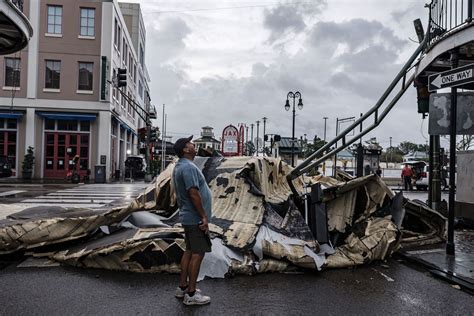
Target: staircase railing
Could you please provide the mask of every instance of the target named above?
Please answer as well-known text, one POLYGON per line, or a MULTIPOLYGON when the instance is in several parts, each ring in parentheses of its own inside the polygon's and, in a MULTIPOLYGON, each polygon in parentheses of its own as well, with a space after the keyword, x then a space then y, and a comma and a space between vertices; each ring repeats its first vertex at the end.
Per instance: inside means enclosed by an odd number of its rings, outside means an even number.
POLYGON ((429 38, 426 34, 423 40, 411 56, 374 106, 368 112, 363 115, 341 133, 332 140, 316 151, 312 154, 304 161, 293 169, 287 177, 288 182, 293 192, 297 194, 292 182, 293 180, 317 166, 330 157, 336 154, 355 142, 378 126, 387 115, 407 89, 413 82, 415 78, 415 73, 411 74, 407 80, 407 76, 416 64, 417 57, 423 52, 428 42, 429 38), (383 108, 386 100, 401 81, 401 88, 387 105, 383 108), (372 116, 372 123, 366 127, 363 123, 371 118, 372 116), (332 146, 337 144, 340 140, 343 145, 331 150, 332 146), (349 135, 355 135, 349 138, 349 135))

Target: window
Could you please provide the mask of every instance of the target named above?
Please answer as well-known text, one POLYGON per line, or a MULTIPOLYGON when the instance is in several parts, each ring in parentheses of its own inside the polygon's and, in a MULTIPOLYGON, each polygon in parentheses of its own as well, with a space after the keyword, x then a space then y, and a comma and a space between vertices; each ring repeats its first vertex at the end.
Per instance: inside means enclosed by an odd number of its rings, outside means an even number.
MULTIPOLYGON (((117 89, 115 84, 111 85, 113 86, 112 95, 114 99, 118 99, 117 93, 117 89)), ((114 82, 117 75, 117 73, 115 69, 113 69, 113 73, 112 78, 114 79, 112 79, 114 82)))
POLYGON ((81 8, 80 32, 80 35, 87 36, 94 36, 95 34, 95 9, 93 8, 81 8))
POLYGON ((141 81, 140 79, 138 89, 139 96, 143 101, 143 86, 141 81))
POLYGON ((55 120, 49 119, 45 119, 45 130, 55 130, 55 120))
POLYGON ((92 91, 93 89, 93 63, 89 62, 80 62, 79 65, 79 75, 78 90, 83 90, 92 91))
POLYGON ((142 46, 140 43, 140 49, 139 56, 140 60, 139 61, 143 69, 144 65, 144 51, 142 46))
POLYGON ((60 74, 61 62, 56 60, 46 60, 45 63, 46 67, 45 68, 45 88, 54 89, 60 89, 60 74))
POLYGON ((54 34, 62 34, 62 6, 52 5, 48 5, 47 8, 47 12, 48 16, 47 21, 47 33, 54 34))
POLYGON ((114 45, 117 46, 118 46, 118 23, 117 19, 115 19, 114 26, 114 45))
POLYGON ((124 36, 123 41, 123 55, 122 55, 124 63, 125 63, 125 66, 127 66, 128 48, 128 45, 126 43, 126 39, 124 36))
POLYGON ((5 80, 4 85, 7 87, 19 87, 20 85, 20 59, 18 58, 5 58, 5 80))
POLYGON ((117 48, 120 53, 121 49, 121 28, 119 25, 117 31, 118 36, 117 41, 117 48))

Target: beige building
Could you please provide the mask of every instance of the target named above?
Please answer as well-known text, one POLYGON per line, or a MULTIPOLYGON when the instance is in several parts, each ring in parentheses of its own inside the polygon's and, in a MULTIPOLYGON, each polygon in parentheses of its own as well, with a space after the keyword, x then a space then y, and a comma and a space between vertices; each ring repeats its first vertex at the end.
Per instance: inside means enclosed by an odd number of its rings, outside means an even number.
POLYGON ((80 159, 76 168, 82 177, 91 169, 93 178, 95 166, 105 166, 107 182, 120 170, 123 175, 126 154, 136 154, 140 146, 137 136, 137 129, 146 125, 134 108, 111 83, 115 81, 118 68, 127 69, 127 86, 120 88, 125 95, 143 108, 155 119, 156 113, 150 103, 148 83, 149 79, 145 64, 146 35, 139 4, 119 3, 115 0, 88 1, 84 0, 24 0, 23 12, 29 19, 33 28, 33 35, 27 47, 19 52, 0 58, 0 155, 8 156, 14 165, 14 176, 21 176, 21 162, 28 146, 34 147, 36 161, 33 176, 37 178, 61 179, 66 177, 67 170, 74 167, 71 159, 78 154, 80 159))

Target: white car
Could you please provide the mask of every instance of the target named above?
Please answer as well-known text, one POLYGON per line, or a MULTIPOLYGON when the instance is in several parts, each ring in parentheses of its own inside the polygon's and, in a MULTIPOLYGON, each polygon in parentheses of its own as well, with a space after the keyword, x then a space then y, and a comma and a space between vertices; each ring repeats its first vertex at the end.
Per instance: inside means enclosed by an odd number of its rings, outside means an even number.
MULTIPOLYGON (((417 190, 427 190, 429 185, 429 165, 423 162, 416 162, 415 166, 411 167, 414 169, 415 176, 414 177, 414 186, 415 186, 417 190)), ((445 170, 441 170, 440 174, 441 180, 441 190, 446 190, 447 188, 447 175, 445 170)))

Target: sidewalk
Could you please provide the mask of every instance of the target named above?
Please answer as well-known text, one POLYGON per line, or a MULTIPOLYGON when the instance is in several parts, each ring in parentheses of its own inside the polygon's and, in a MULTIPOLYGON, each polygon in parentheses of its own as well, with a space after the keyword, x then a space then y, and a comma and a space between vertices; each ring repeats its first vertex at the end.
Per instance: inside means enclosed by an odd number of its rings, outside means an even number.
POLYGON ((452 284, 459 285, 464 290, 474 293, 474 230, 464 229, 455 230, 455 255, 451 256, 446 254, 446 247, 445 243, 441 244, 425 246, 411 249, 401 249, 397 254, 410 262, 418 264, 424 267, 432 274, 452 284))

